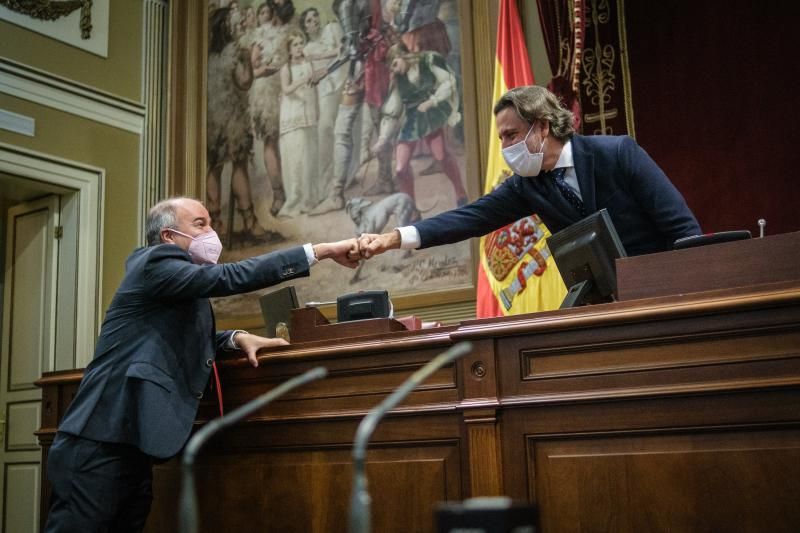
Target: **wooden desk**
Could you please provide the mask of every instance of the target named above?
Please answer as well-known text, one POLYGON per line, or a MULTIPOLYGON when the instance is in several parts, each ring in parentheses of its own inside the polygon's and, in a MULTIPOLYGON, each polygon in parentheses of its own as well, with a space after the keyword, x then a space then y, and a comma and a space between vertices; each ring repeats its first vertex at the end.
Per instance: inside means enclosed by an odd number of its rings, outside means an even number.
POLYGON ((794 282, 800 284, 800 269, 797 262, 800 257, 800 231, 766 237, 722 243, 679 250, 617 259, 616 266, 618 281, 618 299, 623 301, 645 298, 692 293, 713 290, 783 282, 794 282))
MULTIPOLYGON (((465 322, 459 326, 426 331, 394 333, 342 341, 294 345, 265 358, 257 370, 238 360, 221 363, 227 409, 232 409, 287 378, 320 364, 328 368, 331 375, 268 407, 212 443, 202 454, 197 474, 203 531, 346 532, 351 475, 350 446, 360 418, 415 370, 454 342, 468 339, 476 345, 473 354, 436 374, 380 425, 371 442, 368 470, 374 532, 432 532, 434 503, 480 495, 504 494, 539 505, 541 531, 798 531, 800 519, 800 284, 782 284, 631 301, 503 319, 465 322)), ((155 467, 155 500, 147 531, 175 531, 180 472, 175 461, 155 467)), ((40 436, 45 452, 79 373, 44 377, 44 418, 40 436)), ((215 415, 213 403, 201 405, 198 425, 215 415)))

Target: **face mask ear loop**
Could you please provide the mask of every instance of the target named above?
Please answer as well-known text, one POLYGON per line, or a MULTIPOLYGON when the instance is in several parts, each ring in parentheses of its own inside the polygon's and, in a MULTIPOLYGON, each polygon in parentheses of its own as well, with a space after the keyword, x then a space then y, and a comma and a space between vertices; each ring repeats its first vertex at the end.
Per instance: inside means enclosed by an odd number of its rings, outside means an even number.
POLYGON ((527 150, 527 139, 530 135, 532 133, 535 122, 536 121, 532 122, 528 132, 527 132, 526 136, 523 141, 524 142, 526 147, 526 152, 527 150))
POLYGON ((190 239, 194 241, 197 238, 193 237, 192 237, 173 228, 166 228, 173 232, 190 239))
POLYGON ((543 153, 544 141, 546 140, 542 139, 542 144, 539 151, 535 152, 530 152, 527 147, 527 138, 529 137, 533 130, 535 123, 535 119, 531 124, 531 125, 527 134, 526 135, 525 139, 523 141, 525 144, 525 148, 528 153, 528 154, 533 155, 539 153, 543 153))
POLYGON ((535 120, 534 122, 532 122, 528 132, 527 132, 526 136, 524 140, 527 141, 527 139, 530 135, 532 131, 535 124, 535 120))

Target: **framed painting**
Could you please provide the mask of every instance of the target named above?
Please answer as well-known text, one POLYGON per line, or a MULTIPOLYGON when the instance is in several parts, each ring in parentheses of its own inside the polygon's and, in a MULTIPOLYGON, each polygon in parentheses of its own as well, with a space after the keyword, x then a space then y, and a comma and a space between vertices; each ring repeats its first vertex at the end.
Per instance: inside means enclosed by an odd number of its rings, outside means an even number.
MULTIPOLYGON (((225 247, 221 261, 229 262, 293 245, 334 241, 366 233, 380 233, 450 209, 478 197, 480 177, 475 139, 474 70, 464 71, 472 44, 462 30, 470 15, 459 0, 210 0, 203 26, 207 31, 205 63, 205 175, 197 192, 204 199, 225 247)), ((339 295, 360 290, 387 289, 396 307, 400 309, 474 297, 476 250, 470 241, 432 249, 387 253, 350 270, 330 262, 314 266, 311 277, 291 281, 301 302, 333 302, 339 295)), ((260 325, 258 296, 272 289, 216 300, 213 307, 223 323, 260 325)))

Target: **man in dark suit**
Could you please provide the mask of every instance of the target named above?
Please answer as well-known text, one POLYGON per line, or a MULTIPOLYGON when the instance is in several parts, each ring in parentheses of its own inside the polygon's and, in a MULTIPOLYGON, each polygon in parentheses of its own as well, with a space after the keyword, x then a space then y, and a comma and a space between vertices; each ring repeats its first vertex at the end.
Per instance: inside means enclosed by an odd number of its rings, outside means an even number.
POLYGON ((199 202, 185 197, 164 200, 150 210, 146 223, 148 246, 135 250, 126 261, 126 273, 108 309, 91 363, 87 367, 80 387, 62 421, 48 457, 48 476, 53 488, 46 531, 95 532, 142 531, 152 501, 152 462, 176 455, 187 441, 218 350, 242 350, 253 366, 258 366, 257 350, 287 344, 283 339, 267 339, 238 330, 216 332, 209 298, 244 293, 309 274, 310 266, 327 257, 347 267, 356 266, 359 255, 355 239, 333 243, 299 246, 232 263, 216 265, 222 246, 212 227, 207 209, 199 202))
POLYGON ((486 234, 536 212, 554 234, 589 214, 606 208, 628 254, 636 255, 669 250, 676 239, 702 233, 699 225, 682 196, 648 154, 629 136, 584 136, 574 133, 572 113, 562 107, 556 96, 543 87, 527 86, 509 90, 496 103, 494 113, 505 160, 514 173, 493 191, 472 203, 388 233, 363 235, 359 240, 362 256, 366 258, 394 248, 415 249, 447 244, 486 234))

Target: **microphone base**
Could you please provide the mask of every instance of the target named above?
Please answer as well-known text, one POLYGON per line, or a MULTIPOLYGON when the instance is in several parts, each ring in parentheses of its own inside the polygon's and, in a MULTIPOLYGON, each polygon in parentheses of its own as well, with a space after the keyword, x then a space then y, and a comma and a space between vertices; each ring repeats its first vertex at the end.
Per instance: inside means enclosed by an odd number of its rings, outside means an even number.
POLYGON ((506 497, 471 498, 460 503, 443 503, 438 505, 436 511, 437 533, 448 533, 467 530, 472 531, 481 531, 487 533, 534 533, 536 529, 537 511, 536 507, 526 503, 512 503, 511 499, 506 497))

